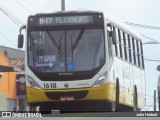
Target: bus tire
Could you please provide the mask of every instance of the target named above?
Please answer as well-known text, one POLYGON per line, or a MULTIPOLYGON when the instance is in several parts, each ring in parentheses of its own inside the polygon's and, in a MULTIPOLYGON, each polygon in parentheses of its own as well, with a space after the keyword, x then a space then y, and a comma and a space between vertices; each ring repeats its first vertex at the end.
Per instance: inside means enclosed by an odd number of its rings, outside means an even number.
POLYGON ((119 82, 119 78, 117 78, 116 81, 116 96, 115 107, 115 111, 119 111, 119 95, 120 91, 119 82))
POLYGON ((138 109, 138 100, 137 91, 137 87, 138 86, 134 85, 134 92, 133 97, 134 105, 133 103, 134 107, 133 105, 133 111, 137 111, 138 109))

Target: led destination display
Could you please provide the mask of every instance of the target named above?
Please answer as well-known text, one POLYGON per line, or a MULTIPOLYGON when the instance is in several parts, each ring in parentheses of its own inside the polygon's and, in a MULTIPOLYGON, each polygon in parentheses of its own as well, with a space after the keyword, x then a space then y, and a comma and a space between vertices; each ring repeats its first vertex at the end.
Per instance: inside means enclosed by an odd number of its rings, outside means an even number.
POLYGON ((39 25, 60 25, 75 24, 88 24, 93 23, 93 17, 91 16, 68 16, 64 17, 65 16, 61 17, 40 17, 39 20, 39 25))
POLYGON ((67 15, 61 16, 63 15, 59 16, 48 15, 46 16, 42 15, 34 16, 29 17, 29 23, 30 27, 31 27, 35 26, 33 27, 40 26, 38 27, 42 26, 40 27, 51 26, 72 25, 85 25, 102 24, 103 22, 103 16, 101 14, 97 14, 89 15, 83 14, 85 15, 69 15, 65 16, 67 15))

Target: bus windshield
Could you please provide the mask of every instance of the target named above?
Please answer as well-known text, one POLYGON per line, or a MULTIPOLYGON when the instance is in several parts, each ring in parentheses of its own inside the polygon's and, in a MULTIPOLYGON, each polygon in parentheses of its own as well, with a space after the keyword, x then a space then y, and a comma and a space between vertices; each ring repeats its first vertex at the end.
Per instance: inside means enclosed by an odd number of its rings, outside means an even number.
POLYGON ((71 30, 43 31, 33 31, 29 32, 28 43, 28 60, 29 66, 33 68, 35 70, 41 72, 69 72, 86 71, 93 70, 95 69, 104 63, 105 56, 104 47, 104 40, 103 29, 79 29, 75 30, 71 30))

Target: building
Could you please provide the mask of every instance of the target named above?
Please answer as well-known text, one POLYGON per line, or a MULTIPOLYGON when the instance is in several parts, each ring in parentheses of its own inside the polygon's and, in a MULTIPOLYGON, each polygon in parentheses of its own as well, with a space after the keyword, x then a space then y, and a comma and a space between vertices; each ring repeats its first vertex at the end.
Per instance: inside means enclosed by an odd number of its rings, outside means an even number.
MULTIPOLYGON (((9 110, 13 111, 16 106, 15 104, 16 100, 16 72, 1 72, 0 85, 0 94, 1 98, 0 107, 1 111, 9 110)), ((10 64, 10 62, 8 58, 2 53, 0 53, 0 64, 5 66, 9 66, 10 64)))
POLYGON ((18 111, 25 111, 26 109, 27 103, 26 98, 25 87, 24 62, 24 51, 22 50, 15 49, 2 46, 0 46, 0 65, 9 66, 13 67, 19 70, 19 72, 1 72, 0 75, 0 111, 6 110, 9 111, 17 110, 18 111))

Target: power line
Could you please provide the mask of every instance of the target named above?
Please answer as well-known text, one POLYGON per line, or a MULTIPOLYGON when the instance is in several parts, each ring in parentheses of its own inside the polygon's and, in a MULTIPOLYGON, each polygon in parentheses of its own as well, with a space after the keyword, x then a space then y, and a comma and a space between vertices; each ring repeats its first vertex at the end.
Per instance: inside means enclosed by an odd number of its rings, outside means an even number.
POLYGON ((20 27, 20 26, 11 16, 2 9, 0 7, 0 9, 4 14, 5 15, 12 21, 17 25, 20 27))
POLYGON ((41 10, 40 9, 36 7, 28 1, 26 0, 22 0, 24 1, 29 5, 36 10, 41 12, 41 10))
MULTIPOLYGON (((153 29, 159 29, 160 31, 160 27, 151 26, 147 25, 140 24, 128 22, 124 22, 128 25, 144 28, 153 29)), ((142 34, 139 34, 142 36, 148 39, 155 41, 158 41, 154 39, 149 37, 142 34)))
POLYGON ((160 27, 152 26, 140 24, 128 22, 123 22, 126 23, 128 25, 134 26, 137 27, 145 28, 152 29, 156 29, 160 30, 160 27))
POLYGON ((153 41, 158 41, 154 39, 146 36, 142 34, 139 34, 142 36, 153 41))
MULTIPOLYGON (((145 28, 150 29, 155 29, 160 30, 160 27, 152 26, 140 24, 128 22, 123 22, 126 23, 128 25, 129 25, 137 27, 145 28)), ((158 41, 154 39, 149 37, 142 34, 139 34, 142 36, 148 39, 155 41, 158 41)))
POLYGON ((22 7, 31 14, 32 14, 32 12, 19 2, 17 0, 13 0, 22 7))
POLYGON ((156 59, 152 59, 144 58, 144 60, 157 62, 160 62, 160 60, 156 59))
POLYGON ((6 9, 4 7, 3 8, 1 4, 0 6, 0 11, 5 15, 13 22, 20 27, 20 26, 24 25, 22 21, 20 20, 10 12, 6 9))

